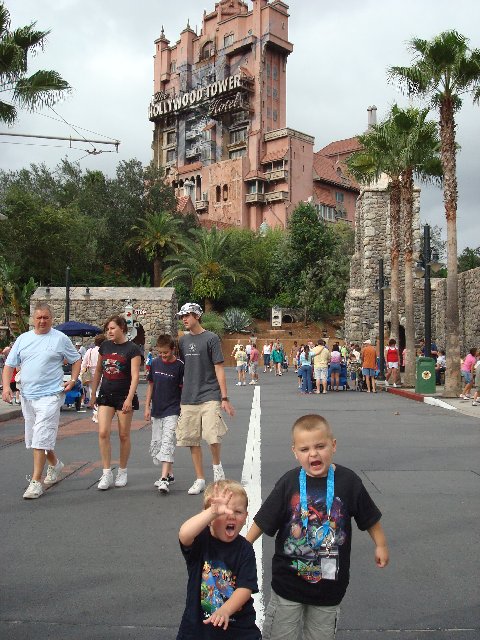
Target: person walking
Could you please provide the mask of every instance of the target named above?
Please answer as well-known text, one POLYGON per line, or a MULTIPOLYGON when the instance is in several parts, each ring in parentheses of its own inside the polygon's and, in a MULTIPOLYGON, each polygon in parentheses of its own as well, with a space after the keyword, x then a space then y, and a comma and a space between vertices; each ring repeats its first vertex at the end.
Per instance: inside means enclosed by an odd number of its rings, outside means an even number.
POLYGON ((33 329, 19 336, 7 357, 4 368, 2 397, 4 401, 10 403, 12 399, 10 380, 14 369, 21 366, 22 384, 21 406, 25 422, 25 444, 27 449, 33 449, 33 471, 29 485, 23 495, 24 499, 37 499, 44 493, 41 478, 46 461, 49 463, 44 481, 45 486, 55 485, 64 466, 55 453, 55 448, 61 407, 65 400, 64 392, 69 391, 73 388, 79 376, 81 363, 80 355, 66 335, 53 328, 53 315, 50 306, 45 303, 37 303, 33 313, 33 329), (71 379, 64 382, 63 363, 65 359, 72 366, 71 379))
POLYGON ((98 406, 99 444, 103 468, 103 473, 97 486, 98 490, 108 490, 114 483, 116 487, 124 487, 127 483, 127 465, 131 448, 130 434, 133 411, 140 409, 136 392, 139 381, 141 358, 140 347, 128 340, 127 335, 128 326, 125 318, 119 315, 111 315, 104 324, 104 331, 107 338, 100 346, 98 360, 91 387, 90 407, 94 408, 96 392, 101 380, 100 388, 96 402, 98 406), (111 434, 112 420, 117 414, 120 445, 120 459, 118 471, 114 482, 111 466, 111 434))
POLYGON ((393 387, 396 387, 399 382, 400 364, 400 358, 399 351, 396 345, 396 340, 393 338, 391 338, 385 350, 385 359, 387 366, 387 371, 385 381, 385 386, 388 387, 389 386, 390 378, 393 378, 393 387))
POLYGON ((264 368, 264 372, 267 372, 267 368, 271 373, 271 359, 272 343, 266 341, 263 346, 263 354, 264 368))
POLYGON ((477 352, 477 348, 472 348, 467 355, 464 360, 461 366, 461 375, 464 380, 465 384, 463 391, 460 395, 460 399, 465 400, 470 399, 470 392, 472 388, 473 384, 474 370, 476 364, 477 358, 476 359, 477 352))
POLYGON ((246 383, 247 356, 244 345, 239 345, 239 348, 235 352, 236 367, 238 376, 238 381, 235 386, 245 386, 246 383))
POLYGON ((203 328, 200 321, 203 311, 200 305, 193 303, 187 303, 182 306, 177 315, 181 318, 186 332, 179 340, 180 359, 184 361, 184 381, 181 400, 181 411, 177 427, 177 447, 186 446, 190 448, 196 479, 187 492, 191 495, 197 495, 205 490, 205 478, 201 442, 202 438, 208 443, 212 457, 214 482, 225 478, 221 461, 221 446, 223 438, 228 429, 221 414, 221 409, 233 418, 235 410, 228 397, 223 355, 218 335, 203 328))
POLYGON ((302 377, 302 383, 301 392, 305 394, 312 394, 312 366, 311 362, 312 358, 310 351, 308 343, 304 348, 300 355, 300 370, 302 377))
POLYGON ((320 394, 320 393, 327 394, 328 377, 328 366, 330 359, 330 353, 323 338, 317 341, 317 346, 315 346, 311 352, 313 357, 314 375, 316 386, 315 393, 320 394))
POLYGON ((284 359, 284 351, 283 347, 278 338, 273 347, 271 358, 274 364, 275 370, 275 376, 282 376, 282 366, 284 359))
POLYGON ((260 355, 255 343, 253 342, 250 355, 250 373, 251 379, 249 383, 250 385, 254 385, 258 383, 258 364, 260 355))
POLYGON ((333 345, 332 350, 330 356, 330 386, 332 391, 338 392, 340 384, 341 362, 342 357, 338 343, 333 345))

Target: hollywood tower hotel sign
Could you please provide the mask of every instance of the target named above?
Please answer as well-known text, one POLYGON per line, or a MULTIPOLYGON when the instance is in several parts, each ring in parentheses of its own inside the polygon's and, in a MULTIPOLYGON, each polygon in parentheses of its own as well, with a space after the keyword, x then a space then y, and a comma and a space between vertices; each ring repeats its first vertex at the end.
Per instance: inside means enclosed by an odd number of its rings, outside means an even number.
POLYGON ((294 46, 288 41, 288 6, 280 0, 252 0, 252 9, 243 0, 220 0, 209 13, 205 10, 199 33, 187 26, 173 45, 167 39, 162 28, 160 37, 155 41, 154 74, 154 94, 149 106, 149 119, 155 124, 152 144, 154 164, 165 168, 167 179, 174 187, 183 211, 196 211, 200 222, 206 226, 236 226, 258 229, 264 221, 271 227, 284 226, 296 203, 312 195, 313 138, 286 127, 286 61, 294 46))

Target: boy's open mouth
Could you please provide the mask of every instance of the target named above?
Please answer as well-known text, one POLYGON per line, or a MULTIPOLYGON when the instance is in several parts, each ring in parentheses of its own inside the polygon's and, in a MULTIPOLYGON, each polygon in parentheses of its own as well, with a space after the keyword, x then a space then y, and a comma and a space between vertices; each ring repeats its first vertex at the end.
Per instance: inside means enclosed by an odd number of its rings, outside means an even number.
POLYGON ((235 533, 236 527, 234 523, 230 523, 226 525, 226 531, 227 535, 232 535, 235 533))
POLYGON ((322 462, 320 460, 316 460, 311 462, 311 467, 315 468, 321 466, 322 466, 322 462))

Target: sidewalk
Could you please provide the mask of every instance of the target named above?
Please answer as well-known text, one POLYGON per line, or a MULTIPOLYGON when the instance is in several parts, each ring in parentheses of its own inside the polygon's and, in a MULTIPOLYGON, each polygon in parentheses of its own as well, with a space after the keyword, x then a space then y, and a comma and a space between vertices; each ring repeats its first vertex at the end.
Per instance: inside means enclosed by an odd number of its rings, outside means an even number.
POLYGON ((0 422, 20 417, 22 414, 20 405, 11 405, 5 402, 0 398, 0 422))
POLYGON ((468 416, 480 419, 480 406, 476 407, 472 406, 472 400, 463 400, 459 398, 444 398, 443 395, 444 386, 436 386, 436 394, 426 395, 420 394, 415 392, 414 388, 392 387, 393 386, 386 387, 377 382, 377 386, 382 386, 384 391, 413 400, 441 407, 449 410, 453 410, 468 416))

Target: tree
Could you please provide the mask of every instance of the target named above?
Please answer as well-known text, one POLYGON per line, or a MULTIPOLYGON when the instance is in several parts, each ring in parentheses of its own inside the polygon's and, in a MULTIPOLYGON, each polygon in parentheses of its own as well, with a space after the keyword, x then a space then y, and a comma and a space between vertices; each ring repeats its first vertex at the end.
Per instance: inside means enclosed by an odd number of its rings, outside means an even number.
POLYGON ((242 246, 238 243, 234 245, 230 231, 219 230, 214 227, 210 230, 203 228, 192 230, 189 238, 185 240, 184 246, 180 254, 167 256, 166 261, 172 264, 164 270, 161 286, 166 286, 171 283, 182 282, 187 282, 191 289, 192 295, 197 299, 203 299, 205 311, 212 311, 213 303, 224 294, 227 284, 241 281, 254 287, 256 280, 256 273, 243 257, 242 246))
POLYGON ((153 261, 153 286, 159 288, 162 277, 162 267, 164 258, 171 252, 179 249, 183 246, 183 242, 180 229, 182 220, 165 211, 159 213, 149 212, 145 219, 140 219, 137 224, 132 227, 133 236, 127 242, 128 246, 135 247, 138 252, 143 252, 148 260, 153 261))
POLYGON ((415 352, 414 298, 413 279, 413 230, 414 176, 423 182, 435 182, 441 186, 442 171, 439 154, 439 143, 437 126, 435 122, 427 120, 429 109, 421 110, 411 107, 404 110, 395 105, 391 109, 391 118, 403 142, 400 146, 399 152, 403 169, 401 175, 401 208, 403 227, 404 249, 404 276, 405 330, 407 355, 404 381, 407 387, 415 386, 415 360, 412 356, 415 352))
POLYGON ((18 115, 16 106, 32 111, 47 105, 53 105, 62 97, 71 91, 69 84, 55 71, 39 70, 31 76, 27 76, 28 64, 28 56, 44 46, 46 37, 51 32, 35 30, 35 21, 29 25, 10 31, 10 13, 2 1, 0 7, 0 91, 9 97, 10 102, 0 100, 0 121, 10 125, 14 124, 18 115))
MULTIPOLYGON (((400 244, 401 194, 401 175, 403 168, 400 155, 402 141, 398 130, 390 116, 384 122, 374 126, 366 133, 357 137, 363 149, 352 154, 347 161, 348 170, 360 183, 371 184, 377 181, 383 173, 389 177, 390 223, 390 254, 391 266, 390 287, 391 303, 390 307, 391 325, 391 336, 398 340, 399 334, 399 266, 400 244)), ((384 331, 384 327, 379 327, 379 331, 384 331)))
POLYGON ((480 246, 474 249, 467 247, 465 248, 458 258, 458 271, 461 272, 480 267, 480 246))
POLYGON ((440 118, 441 159, 444 176, 444 202, 447 225, 447 268, 446 345, 447 371, 444 394, 448 397, 456 396, 460 389, 460 360, 458 282, 456 217, 458 196, 456 170, 455 113, 460 109, 462 102, 460 95, 468 92, 472 94, 475 104, 480 101, 480 49, 470 50, 468 46, 469 40, 454 30, 443 32, 429 41, 418 38, 412 39, 409 45, 415 60, 411 67, 393 66, 388 71, 390 79, 400 83, 406 90, 408 94, 428 99, 431 106, 439 110, 440 118))

